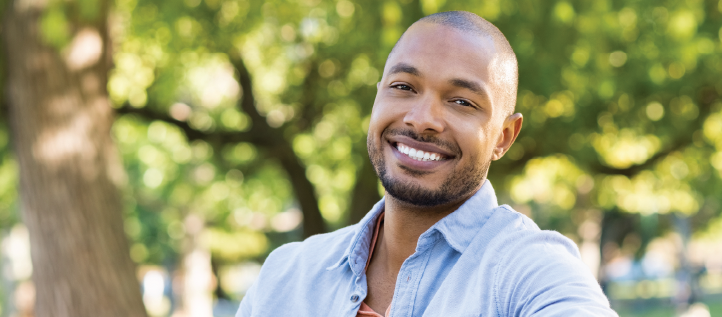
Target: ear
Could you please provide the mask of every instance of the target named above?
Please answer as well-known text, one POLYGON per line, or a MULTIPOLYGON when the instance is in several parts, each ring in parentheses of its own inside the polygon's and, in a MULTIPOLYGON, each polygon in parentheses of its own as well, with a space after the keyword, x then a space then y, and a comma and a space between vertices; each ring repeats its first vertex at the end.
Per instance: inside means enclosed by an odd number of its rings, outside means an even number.
POLYGON ((516 113, 508 117, 507 117, 503 124, 502 130, 500 134, 492 154, 492 160, 497 160, 501 158, 509 149, 512 145, 516 139, 519 133, 522 126, 523 118, 522 113, 516 113))

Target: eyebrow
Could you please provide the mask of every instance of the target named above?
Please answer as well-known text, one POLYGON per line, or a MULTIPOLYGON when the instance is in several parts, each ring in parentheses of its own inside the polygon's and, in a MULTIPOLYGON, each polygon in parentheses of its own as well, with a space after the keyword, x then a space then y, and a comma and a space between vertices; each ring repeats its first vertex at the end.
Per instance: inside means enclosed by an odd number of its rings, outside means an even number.
POLYGON ((399 63, 395 65, 389 70, 388 76, 389 75, 400 73, 407 73, 411 75, 413 75, 417 77, 423 77, 418 69, 413 66, 410 65, 405 63, 399 63))
POLYGON ((467 80, 456 78, 449 80, 449 83, 454 86, 462 88, 465 88, 471 91, 476 94, 486 97, 488 97, 488 95, 486 91, 482 86, 475 82, 467 80))
MULTIPOLYGON (((457 78, 449 79, 449 83, 454 86, 467 89, 478 95, 488 98, 490 98, 485 88, 473 81, 457 78)), ((420 71, 415 67, 409 64, 401 62, 393 66, 389 71, 388 75, 391 75, 399 73, 405 73, 419 77, 423 77, 420 71)))

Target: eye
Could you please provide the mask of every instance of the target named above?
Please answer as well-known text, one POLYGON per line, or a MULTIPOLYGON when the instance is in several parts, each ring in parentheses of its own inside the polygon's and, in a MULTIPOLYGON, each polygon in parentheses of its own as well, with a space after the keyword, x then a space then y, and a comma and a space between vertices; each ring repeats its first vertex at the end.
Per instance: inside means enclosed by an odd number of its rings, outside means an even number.
POLYGON ((469 107, 473 107, 473 104, 465 100, 461 99, 456 99, 458 100, 453 100, 452 102, 462 106, 469 107))
POLYGON ((409 85, 403 84, 394 84, 390 87, 401 90, 411 91, 413 90, 409 85))

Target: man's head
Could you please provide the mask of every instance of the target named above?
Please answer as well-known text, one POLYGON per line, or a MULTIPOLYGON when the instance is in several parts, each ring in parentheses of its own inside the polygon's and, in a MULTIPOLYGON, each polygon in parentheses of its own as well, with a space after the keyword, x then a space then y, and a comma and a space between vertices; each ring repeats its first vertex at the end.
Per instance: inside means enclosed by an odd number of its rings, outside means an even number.
MULTIPOLYGON (((511 115, 515 109, 518 81, 518 69, 516 56, 512 48, 504 35, 496 26, 475 14, 464 11, 448 11, 430 15, 420 19, 414 24, 425 23, 434 24, 449 27, 461 32, 465 32, 470 35, 484 38, 492 43, 491 49, 496 56, 491 65, 492 71, 492 76, 498 76, 494 79, 502 83, 501 88, 504 90, 496 97, 503 98, 499 101, 506 111, 499 112, 500 114, 511 115)), ((403 34, 390 53, 389 58, 403 38, 403 34)))
POLYGON ((516 59, 513 51, 501 32, 490 23, 471 13, 455 11, 430 15, 414 23, 402 36, 388 57, 373 108, 367 141, 370 158, 388 194, 401 202, 420 207, 428 207, 458 203, 466 199, 479 189, 485 179, 491 161, 501 158, 514 141, 521 127, 522 119, 520 114, 513 114, 516 97, 518 72, 516 59), (419 150, 426 156, 417 158, 419 150))

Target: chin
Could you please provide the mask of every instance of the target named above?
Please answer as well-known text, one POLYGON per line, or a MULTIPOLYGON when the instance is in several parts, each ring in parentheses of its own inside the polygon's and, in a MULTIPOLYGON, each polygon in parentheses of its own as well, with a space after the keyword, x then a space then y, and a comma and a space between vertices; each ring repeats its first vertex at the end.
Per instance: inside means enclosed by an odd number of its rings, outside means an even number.
POLYGON ((434 188, 430 188, 423 186, 417 181, 404 181, 384 174, 380 179, 387 193, 395 199, 401 202, 418 207, 434 207, 449 204, 461 199, 466 195, 458 191, 450 191, 444 185, 434 188))

